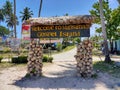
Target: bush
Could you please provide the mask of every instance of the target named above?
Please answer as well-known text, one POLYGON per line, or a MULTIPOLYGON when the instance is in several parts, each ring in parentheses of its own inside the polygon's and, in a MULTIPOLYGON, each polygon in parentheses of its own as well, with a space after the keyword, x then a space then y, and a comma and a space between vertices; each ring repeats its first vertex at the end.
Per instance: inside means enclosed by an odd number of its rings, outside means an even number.
POLYGON ((27 63, 28 61, 27 60, 27 56, 20 56, 16 57, 12 57, 12 63, 19 63, 17 64, 23 63, 27 63))
POLYGON ((57 43, 57 46, 56 47, 58 51, 61 51, 62 49, 62 44, 61 43, 57 43))
POLYGON ((18 63, 19 61, 18 62, 18 57, 12 57, 12 63, 18 63))
POLYGON ((48 59, 49 60, 47 61, 52 63, 53 57, 49 57, 48 59))
POLYGON ((21 63, 27 63, 28 61, 27 60, 27 56, 19 56, 18 59, 20 62, 21 63))
POLYGON ((42 61, 45 62, 52 62, 53 58, 54 57, 43 56, 43 57, 42 61))
POLYGON ((73 40, 79 44, 81 42, 80 38, 76 38, 73 40))
MULTIPOLYGON (((27 63, 28 61, 27 60, 27 56, 17 56, 19 57, 15 56, 17 57, 12 57, 12 63, 17 63, 18 64, 23 63, 27 63)), ((45 62, 52 62, 53 58, 54 57, 43 56, 43 57, 42 61, 45 62)))
POLYGON ((66 45, 62 45, 62 49, 65 49, 67 46, 66 45))
POLYGON ((43 57, 42 61, 45 62, 49 61, 48 60, 48 56, 43 56, 43 57))
POLYGON ((0 62, 1 64, 1 60, 4 58, 2 57, 0 57, 0 62))

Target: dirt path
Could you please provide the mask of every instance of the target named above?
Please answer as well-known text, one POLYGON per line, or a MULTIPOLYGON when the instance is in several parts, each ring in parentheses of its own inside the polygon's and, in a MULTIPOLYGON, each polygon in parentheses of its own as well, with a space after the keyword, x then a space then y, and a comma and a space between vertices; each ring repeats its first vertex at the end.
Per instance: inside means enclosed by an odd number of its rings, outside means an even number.
POLYGON ((52 57, 55 59, 52 61, 65 61, 63 62, 68 61, 75 61, 74 55, 76 54, 76 48, 73 49, 69 51, 64 52, 59 54, 52 55, 52 57))
POLYGON ((84 79, 76 76, 75 62, 55 62, 52 64, 50 64, 43 67, 43 76, 40 78, 26 78, 24 77, 26 73, 26 67, 13 67, 6 69, 2 71, 0 71, 0 90, 112 90, 114 85, 118 82, 120 81, 120 80, 115 80, 117 79, 113 78, 107 74, 103 73, 98 73, 98 78, 96 79, 84 79))
MULTIPOLYGON (((76 49, 77 51, 76 46, 75 48, 69 51, 57 54, 51 56, 55 59, 52 61, 56 61, 54 62, 59 61, 61 62, 61 61, 65 62, 70 61, 75 61, 74 55, 76 54, 76 49)), ((93 61, 102 61, 100 60, 104 61, 104 57, 102 56, 98 57, 100 56, 93 56, 93 61)), ((120 56, 114 55, 110 56, 111 58, 111 60, 115 61, 119 61, 120 63, 120 56)))

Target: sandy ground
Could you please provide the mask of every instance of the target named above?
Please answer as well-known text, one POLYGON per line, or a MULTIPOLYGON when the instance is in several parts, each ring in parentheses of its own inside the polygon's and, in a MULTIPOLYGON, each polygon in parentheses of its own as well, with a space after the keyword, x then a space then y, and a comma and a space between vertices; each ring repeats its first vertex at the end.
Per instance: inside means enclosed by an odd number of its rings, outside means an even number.
POLYGON ((0 90, 114 90, 113 88, 116 83, 120 82, 120 79, 114 78, 109 75, 108 74, 99 72, 98 74, 98 78, 97 79, 91 78, 86 78, 86 79, 79 77, 76 76, 75 62, 54 62, 51 64, 47 65, 43 67, 43 76, 38 78, 38 77, 25 78, 26 71, 26 67, 13 67, 6 69, 2 71, 0 71, 0 90))
MULTIPOLYGON (((43 67, 43 76, 41 77, 36 77, 26 78, 25 76, 27 72, 25 71, 27 70, 26 66, 21 67, 17 66, 16 66, 2 70, 1 72, 0 70, 0 90, 114 90, 114 86, 118 83, 120 82, 120 79, 118 78, 114 78, 109 75, 106 73, 102 73, 100 72, 96 74, 98 74, 98 78, 97 79, 91 78, 86 78, 86 79, 79 77, 76 76, 76 62, 70 57, 73 57, 75 53, 74 54, 75 49, 68 52, 53 56, 55 57, 53 64, 48 64, 44 66, 43 67), (68 57, 67 58, 67 59, 64 58, 68 57), (69 58, 68 56, 69 54, 69 58)), ((95 60, 96 60, 99 58, 97 57, 92 58, 95 60)))

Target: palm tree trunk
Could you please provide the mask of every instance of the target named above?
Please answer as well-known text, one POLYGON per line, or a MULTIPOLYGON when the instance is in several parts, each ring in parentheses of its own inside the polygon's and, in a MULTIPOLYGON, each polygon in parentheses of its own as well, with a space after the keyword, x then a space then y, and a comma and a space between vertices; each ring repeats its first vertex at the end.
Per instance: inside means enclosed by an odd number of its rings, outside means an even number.
POLYGON ((16 27, 16 0, 14 0, 14 30, 15 38, 17 38, 16 27))
POLYGON ((110 41, 110 50, 113 55, 114 48, 113 50, 113 40, 112 39, 108 40, 110 41))
POLYGON ((42 4, 43 0, 40 0, 40 4, 39 8, 38 17, 40 17, 42 8, 42 4))
POLYGON ((99 0, 100 8, 100 15, 102 28, 102 32, 104 40, 104 47, 105 51, 104 49, 105 53, 105 62, 109 63, 110 61, 111 63, 111 60, 109 56, 108 44, 107 39, 106 29, 104 21, 104 17, 103 10, 102 0, 99 0))

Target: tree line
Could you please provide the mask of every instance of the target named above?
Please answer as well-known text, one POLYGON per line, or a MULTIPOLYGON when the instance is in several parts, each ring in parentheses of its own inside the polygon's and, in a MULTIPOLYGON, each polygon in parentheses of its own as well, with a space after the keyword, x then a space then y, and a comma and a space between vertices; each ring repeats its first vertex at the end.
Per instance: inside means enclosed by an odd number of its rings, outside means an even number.
MULTIPOLYGON (((13 1, 13 3, 8 0, 7 0, 2 7, 1 9, 0 7, 0 23, 3 22, 5 22, 7 26, 7 28, 3 26, 0 25, 0 36, 8 35, 8 34, 12 37, 13 37, 17 38, 16 25, 19 25, 18 16, 17 18, 16 11, 16 0, 13 1)), ((21 15, 20 17, 22 21, 23 22, 28 19, 32 17, 33 13, 33 11, 31 11, 29 7, 26 7, 22 10, 24 11, 20 11, 21 15)), ((40 15, 42 8, 42 2, 44 1, 40 0, 40 4, 38 12, 38 17, 40 17, 40 15)))

